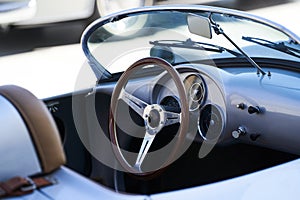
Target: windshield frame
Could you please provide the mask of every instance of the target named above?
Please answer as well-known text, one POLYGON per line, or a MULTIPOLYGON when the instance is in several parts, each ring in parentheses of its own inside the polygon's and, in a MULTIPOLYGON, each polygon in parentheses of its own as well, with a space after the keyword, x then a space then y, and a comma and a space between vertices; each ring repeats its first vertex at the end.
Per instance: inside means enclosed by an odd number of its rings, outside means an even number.
POLYGON ((300 37, 295 34, 283 26, 267 19, 254 15, 245 12, 222 8, 213 7, 209 6, 191 5, 175 5, 173 6, 166 5, 162 6, 155 6, 139 8, 136 8, 115 13, 99 19, 95 21, 86 28, 82 36, 81 41, 82 48, 90 65, 96 76, 97 80, 107 79, 112 77, 112 75, 105 67, 100 64, 90 51, 88 47, 88 41, 93 32, 100 27, 104 26, 105 24, 113 22, 121 19, 127 17, 133 16, 139 14, 146 14, 155 11, 183 12, 208 12, 214 14, 218 14, 231 15, 234 17, 240 18, 238 17, 246 18, 255 22, 271 27, 284 34, 292 40, 298 44, 300 44, 300 37))

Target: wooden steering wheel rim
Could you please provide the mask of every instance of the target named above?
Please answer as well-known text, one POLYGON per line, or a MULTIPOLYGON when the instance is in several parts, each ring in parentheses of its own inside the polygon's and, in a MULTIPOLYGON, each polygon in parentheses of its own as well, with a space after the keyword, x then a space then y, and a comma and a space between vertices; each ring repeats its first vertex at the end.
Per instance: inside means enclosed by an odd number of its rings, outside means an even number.
POLYGON ((111 101, 109 121, 109 130, 111 142, 114 154, 121 165, 127 172, 137 175, 142 176, 147 176, 156 173, 167 166, 173 162, 175 158, 180 146, 183 142, 186 135, 188 131, 189 113, 188 103, 187 101, 185 89, 182 81, 177 71, 171 64, 164 60, 160 58, 152 57, 148 57, 139 60, 130 66, 122 75, 119 79, 116 85, 112 94, 111 101), (139 67, 147 66, 148 65, 156 65, 162 68, 167 71, 173 80, 177 88, 179 95, 181 107, 181 120, 179 130, 177 134, 176 142, 171 154, 169 154, 164 163, 158 170, 143 172, 137 170, 127 162, 123 155, 120 147, 118 141, 118 137, 115 128, 116 123, 114 117, 116 113, 117 107, 118 98, 123 88, 126 84, 129 79, 131 74, 139 67))

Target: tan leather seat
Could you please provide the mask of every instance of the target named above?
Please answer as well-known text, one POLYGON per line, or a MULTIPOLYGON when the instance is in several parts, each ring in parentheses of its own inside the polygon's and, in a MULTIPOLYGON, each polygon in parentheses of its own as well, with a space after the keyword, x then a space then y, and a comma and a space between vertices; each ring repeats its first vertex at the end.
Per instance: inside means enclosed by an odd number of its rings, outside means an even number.
POLYGON ((0 151, 0 157, 7 159, 0 159, 0 182, 2 177, 9 178, 6 176, 30 176, 36 174, 41 174, 53 172, 55 170, 65 163, 65 157, 58 130, 52 117, 47 108, 42 101, 38 99, 30 92, 20 87, 12 85, 0 86, 0 125, 0 142, 1 146, 0 151), (33 165, 34 170, 30 170, 31 163, 27 163, 27 157, 33 160, 37 160, 37 164, 33 165), (26 152, 31 152, 32 155, 25 155, 26 152), (26 168, 28 172, 23 172, 26 168), (35 173, 33 174, 25 174, 27 173, 35 173), (26 140, 29 138, 30 142, 26 140), (15 164, 9 164, 10 162, 15 164))

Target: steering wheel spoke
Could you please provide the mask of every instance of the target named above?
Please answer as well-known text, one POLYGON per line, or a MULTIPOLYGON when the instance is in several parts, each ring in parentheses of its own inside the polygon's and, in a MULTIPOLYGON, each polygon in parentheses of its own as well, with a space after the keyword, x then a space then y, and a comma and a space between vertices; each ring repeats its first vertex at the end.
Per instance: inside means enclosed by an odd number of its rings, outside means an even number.
POLYGON ((146 106, 147 108, 148 104, 140 99, 129 93, 123 88, 122 89, 119 98, 120 99, 121 99, 129 106, 138 114, 142 117, 143 117, 143 113, 146 106))
POLYGON ((139 151, 138 156, 135 163, 134 168, 140 172, 142 172, 141 166, 151 146, 152 142, 153 142, 156 135, 153 135, 149 134, 146 130, 146 133, 143 140, 141 147, 139 151))
POLYGON ((170 112, 168 111, 164 111, 165 117, 166 115, 166 120, 164 125, 167 126, 169 126, 177 123, 181 123, 181 113, 170 112))

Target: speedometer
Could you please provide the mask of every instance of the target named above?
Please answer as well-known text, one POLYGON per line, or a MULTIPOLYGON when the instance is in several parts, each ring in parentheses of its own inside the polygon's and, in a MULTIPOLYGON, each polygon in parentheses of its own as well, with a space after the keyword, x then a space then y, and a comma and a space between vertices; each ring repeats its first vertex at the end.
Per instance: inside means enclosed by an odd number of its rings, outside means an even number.
POLYGON ((188 76, 187 76, 184 81, 185 88, 187 92, 188 101, 189 103, 189 107, 190 111, 194 111, 198 109, 203 103, 205 99, 206 94, 205 85, 203 80, 200 76, 193 74, 188 76))

